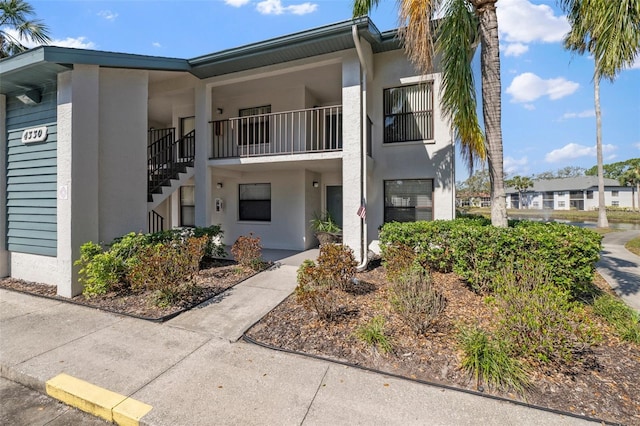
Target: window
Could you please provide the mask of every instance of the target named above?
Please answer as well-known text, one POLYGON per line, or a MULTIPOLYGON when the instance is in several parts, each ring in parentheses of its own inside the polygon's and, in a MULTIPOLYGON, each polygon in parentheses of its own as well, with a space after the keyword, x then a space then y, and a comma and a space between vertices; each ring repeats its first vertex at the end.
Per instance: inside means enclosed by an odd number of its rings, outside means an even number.
POLYGON ((239 115, 241 118, 241 122, 239 138, 239 145, 245 145, 262 144, 269 143, 269 118, 266 114, 271 114, 271 105, 242 109, 239 110, 239 115))
POLYGON ((615 190, 617 191, 612 191, 612 197, 618 197, 619 195, 619 191, 615 190))
POLYGON ((534 201, 532 205, 533 205, 534 208, 539 208, 539 203, 538 201, 534 201))
POLYGON ((615 207, 619 207, 619 201, 615 200, 617 201, 612 201, 612 206, 615 207))
POLYGON ((248 221, 271 221, 271 185, 268 183, 260 183, 258 184, 239 184, 239 220, 248 221))
POLYGON ((390 143, 433 139, 433 83, 421 83, 414 85, 385 89, 383 94, 384 110, 384 143, 390 143))
POLYGON ((180 189, 180 226, 193 227, 195 226, 195 193, 194 186, 182 186, 180 189))
POLYGON ((587 191, 587 199, 593 199, 594 197, 594 192, 592 191, 587 191))
POLYGON ((565 207, 565 201, 558 201, 558 207, 565 207))
POLYGON ((415 179, 413 180, 389 180, 384 182, 384 197, 385 201, 384 216, 384 222, 390 222, 394 221, 401 222, 407 222, 433 219, 433 179, 415 179))
POLYGON ((559 196, 564 196, 565 194, 566 193, 562 191, 558 191, 557 194, 559 196))

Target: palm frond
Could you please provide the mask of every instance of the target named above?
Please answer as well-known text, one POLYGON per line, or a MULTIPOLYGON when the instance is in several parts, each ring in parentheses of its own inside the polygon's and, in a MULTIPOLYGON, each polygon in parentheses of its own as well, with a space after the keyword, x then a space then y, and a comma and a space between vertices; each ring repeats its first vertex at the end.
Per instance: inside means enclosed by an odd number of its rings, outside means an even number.
POLYGON ((474 79, 471 64, 479 36, 478 31, 478 19, 465 0, 450 0, 444 10, 444 15, 437 29, 436 52, 441 56, 442 74, 441 103, 443 113, 451 119, 456 139, 459 144, 461 154, 471 172, 476 163, 485 160, 487 154, 484 136, 480 126, 477 114, 477 104, 474 79))
POLYGON ((431 72, 433 66, 434 48, 434 35, 432 31, 432 19, 441 2, 440 0, 399 0, 399 32, 409 59, 416 65, 421 72, 426 73, 431 72))
POLYGON ((353 5, 353 17, 357 17, 364 16, 368 15, 372 9, 378 6, 379 0, 354 0, 353 5))

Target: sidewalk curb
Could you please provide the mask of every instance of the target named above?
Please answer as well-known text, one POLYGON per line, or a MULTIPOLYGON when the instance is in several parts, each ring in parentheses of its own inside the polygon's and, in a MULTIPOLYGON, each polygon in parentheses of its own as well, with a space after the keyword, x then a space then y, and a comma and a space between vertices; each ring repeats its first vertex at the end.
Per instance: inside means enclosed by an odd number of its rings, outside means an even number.
POLYGON ((78 409, 116 424, 121 425, 139 425, 140 419, 151 410, 152 406, 85 381, 63 373, 46 382, 46 393, 50 396, 78 409))

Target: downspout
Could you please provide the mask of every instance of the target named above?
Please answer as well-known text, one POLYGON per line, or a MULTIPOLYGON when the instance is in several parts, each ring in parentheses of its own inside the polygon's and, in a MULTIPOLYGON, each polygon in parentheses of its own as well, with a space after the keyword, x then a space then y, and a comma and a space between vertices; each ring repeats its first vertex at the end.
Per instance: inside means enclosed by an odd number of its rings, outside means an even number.
MULTIPOLYGON (((364 121, 366 116, 366 91, 367 69, 358 34, 358 29, 356 23, 352 27, 352 34, 356 50, 360 64, 360 87, 361 91, 360 104, 361 108, 360 115, 360 134, 361 156, 360 160, 361 182, 361 202, 366 206, 367 183, 366 164, 366 130, 364 121)), ((361 238, 361 262, 355 269, 360 272, 366 269, 368 262, 368 240, 366 214, 365 218, 361 219, 362 223, 361 238)))

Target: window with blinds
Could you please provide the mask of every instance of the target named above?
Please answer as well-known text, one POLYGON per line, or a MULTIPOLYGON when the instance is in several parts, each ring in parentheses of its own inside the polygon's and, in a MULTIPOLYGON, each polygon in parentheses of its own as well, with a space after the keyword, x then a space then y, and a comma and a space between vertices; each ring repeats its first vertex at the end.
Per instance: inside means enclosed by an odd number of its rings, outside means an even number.
POLYGON ((389 143, 410 141, 427 140, 433 139, 433 82, 423 83, 393 88, 385 89, 383 98, 384 104, 384 142, 389 143))
POLYGON ((256 144, 264 144, 269 143, 270 128, 269 127, 269 117, 267 114, 271 114, 271 105, 242 109, 239 110, 239 115, 241 118, 241 122, 239 138, 239 145, 256 144))
POLYGON ((433 179, 411 179, 409 180, 390 180, 384 181, 384 198, 385 202, 384 211, 384 222, 409 222, 423 220, 433 220, 433 179))
POLYGON ((246 221, 271 221, 271 187, 270 183, 258 183, 256 184, 239 184, 239 220, 246 221))
POLYGON ((194 186, 182 186, 180 189, 180 225, 187 227, 195 227, 195 195, 194 186))

